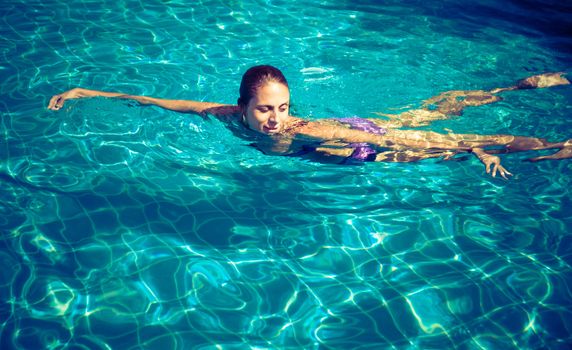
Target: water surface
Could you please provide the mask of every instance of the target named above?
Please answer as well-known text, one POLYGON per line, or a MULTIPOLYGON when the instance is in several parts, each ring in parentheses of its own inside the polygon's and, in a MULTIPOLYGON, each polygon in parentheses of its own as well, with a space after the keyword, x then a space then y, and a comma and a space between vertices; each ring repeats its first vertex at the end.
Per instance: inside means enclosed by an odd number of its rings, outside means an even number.
MULTIPOLYGON (((546 71, 571 71, 570 5, 548 1, 407 2, 351 1, 200 1, 190 4, 179 1, 79 1, 71 3, 54 1, 10 2, 1 3, 0 62, 2 120, 0 124, 0 348, 5 349, 492 349, 566 349, 571 340, 572 186, 570 161, 531 163, 521 161, 535 153, 502 155, 504 166, 516 175, 509 181, 490 178, 476 158, 466 157, 451 161, 430 160, 411 164, 369 163, 358 166, 313 163, 302 159, 265 155, 234 135, 220 121, 102 98, 71 101, 58 113, 45 110, 50 96, 75 86, 161 97, 235 103, 241 73, 254 64, 274 64, 290 79, 294 114, 311 118, 365 116, 418 106, 422 100, 450 89, 486 89, 510 85, 518 79, 546 71)), ((558 88, 507 92, 500 103, 466 110, 465 115, 425 127, 438 132, 501 133, 569 140, 572 88, 558 88)))

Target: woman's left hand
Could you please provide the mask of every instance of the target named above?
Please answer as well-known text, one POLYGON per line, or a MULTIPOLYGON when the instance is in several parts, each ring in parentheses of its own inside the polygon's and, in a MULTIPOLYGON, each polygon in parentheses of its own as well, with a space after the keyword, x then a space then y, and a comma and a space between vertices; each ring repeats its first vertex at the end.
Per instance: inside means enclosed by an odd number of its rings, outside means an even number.
POLYGON ((486 173, 492 175, 492 177, 496 177, 497 171, 501 177, 508 180, 507 176, 513 176, 513 174, 506 170, 500 163, 500 159, 498 156, 494 156, 489 154, 484 153, 479 156, 481 162, 485 165, 486 169, 486 173), (492 170, 490 169, 492 165, 492 170))

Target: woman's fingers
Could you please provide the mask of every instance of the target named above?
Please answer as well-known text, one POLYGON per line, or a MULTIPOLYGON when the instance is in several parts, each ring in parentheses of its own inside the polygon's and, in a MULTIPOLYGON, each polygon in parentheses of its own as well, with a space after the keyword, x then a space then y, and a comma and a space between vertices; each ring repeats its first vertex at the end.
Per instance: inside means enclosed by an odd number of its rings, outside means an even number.
POLYGON ((508 179, 507 175, 512 176, 513 176, 513 174, 506 170, 504 167, 500 166, 502 173, 501 171, 501 175, 503 178, 508 180, 508 179))
POLYGON ((499 173, 502 178, 507 179, 508 179, 506 175, 507 174, 505 170, 503 169, 499 169, 499 173))
POLYGON ((50 100, 48 107, 48 109, 53 110, 58 110, 63 106, 63 102, 62 95, 54 95, 50 100))
POLYGON ((500 158, 494 156, 490 156, 484 161, 486 168, 486 173, 491 175, 492 177, 496 177, 497 173, 503 178, 507 180, 508 180, 508 176, 512 176, 513 174, 506 170, 500 163, 500 158), (491 170, 491 166, 492 164, 492 168, 491 170))
POLYGON ((53 110, 55 106, 56 105, 59 98, 59 95, 54 95, 50 100, 48 105, 48 109, 53 110))
POLYGON ((492 173, 492 177, 496 177, 497 171, 501 177, 507 180, 508 180, 507 174, 508 175, 512 176, 512 173, 508 172, 503 166, 498 163, 495 163, 492 173))
POLYGON ((492 173, 492 177, 496 177, 496 174, 499 167, 499 164, 498 163, 494 163, 494 165, 492 173))

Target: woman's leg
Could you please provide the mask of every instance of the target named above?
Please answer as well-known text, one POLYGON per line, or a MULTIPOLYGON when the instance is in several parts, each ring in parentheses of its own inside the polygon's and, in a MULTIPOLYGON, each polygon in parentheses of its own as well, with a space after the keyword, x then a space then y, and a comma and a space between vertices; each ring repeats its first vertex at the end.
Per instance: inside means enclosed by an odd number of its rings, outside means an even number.
POLYGON ((397 114, 375 113, 382 116, 388 117, 393 124, 405 127, 416 127, 429 125, 432 121, 447 119, 455 115, 461 115, 465 107, 479 106, 494 103, 503 99, 495 94, 501 93, 499 92, 521 89, 543 88, 561 85, 567 85, 571 82, 563 76, 563 72, 556 73, 548 73, 532 76, 517 82, 516 85, 504 88, 496 88, 489 91, 481 90, 457 90, 445 92, 424 101, 421 108, 407 111, 397 114))

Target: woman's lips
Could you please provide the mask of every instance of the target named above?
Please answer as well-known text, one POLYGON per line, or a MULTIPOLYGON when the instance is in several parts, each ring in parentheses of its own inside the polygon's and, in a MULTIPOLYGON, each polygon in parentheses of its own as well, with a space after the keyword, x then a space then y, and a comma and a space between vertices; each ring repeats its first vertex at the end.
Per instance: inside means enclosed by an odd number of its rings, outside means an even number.
POLYGON ((272 127, 264 126, 263 129, 264 132, 271 133, 275 133, 279 131, 279 129, 276 125, 276 127, 272 127))

